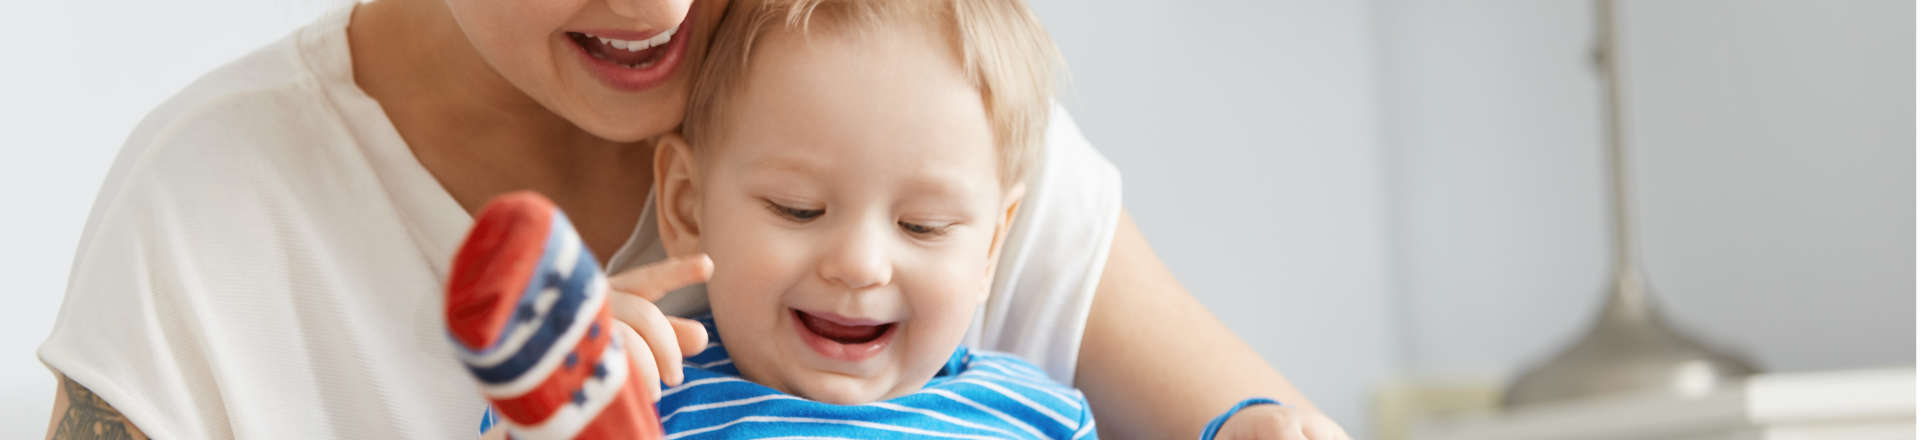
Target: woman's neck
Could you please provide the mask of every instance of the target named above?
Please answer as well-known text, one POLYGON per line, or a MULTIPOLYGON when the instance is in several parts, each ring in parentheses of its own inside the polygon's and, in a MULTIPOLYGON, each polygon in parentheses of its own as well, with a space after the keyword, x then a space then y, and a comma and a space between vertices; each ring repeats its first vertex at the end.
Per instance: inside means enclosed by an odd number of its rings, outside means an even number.
POLYGON ((476 212, 493 196, 520 189, 535 189, 552 199, 567 212, 596 255, 609 256, 630 235, 651 182, 651 146, 616 143, 594 136, 546 109, 493 70, 478 54, 440 0, 381 0, 357 5, 347 29, 355 83, 381 106, 418 161, 468 213, 476 212))

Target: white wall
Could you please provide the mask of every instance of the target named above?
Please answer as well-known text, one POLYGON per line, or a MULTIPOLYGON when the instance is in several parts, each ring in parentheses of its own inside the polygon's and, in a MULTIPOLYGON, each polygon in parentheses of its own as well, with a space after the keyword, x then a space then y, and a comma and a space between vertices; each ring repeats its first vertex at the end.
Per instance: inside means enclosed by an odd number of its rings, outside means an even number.
POLYGON ((91 202, 118 147, 141 115, 198 75, 274 39, 340 0, 235 0, 151 1, 114 0, 83 2, 9 1, 0 25, 0 121, 0 198, 9 205, 0 221, 0 274, 7 278, 9 304, 0 313, 0 359, 0 438, 38 438, 45 433, 55 389, 51 374, 32 353, 49 332, 66 285, 66 274, 91 202))
POLYGON ((1907 0, 1798 1, 1786 0, 1698 0, 1682 2, 1632 2, 1624 10, 1633 143, 1636 147, 1649 273, 1678 318, 1733 346, 1746 348, 1765 366, 1786 370, 1914 364, 1915 357, 1915 216, 1914 2, 1907 0))
POLYGON ((1511 368, 1514 362, 1535 355, 1575 330, 1596 298, 1605 274, 1603 203, 1597 85, 1589 74, 1585 50, 1590 29, 1588 5, 1583 2, 1434 2, 1385 0, 1379 14, 1383 40, 1385 111, 1393 169, 1395 240, 1401 314, 1407 320, 1402 343, 1410 371, 1441 375, 1479 375, 1511 368))
POLYGON ((1387 202, 1377 111, 1375 39, 1369 5, 1364 2, 1273 1, 1265 2, 1184 2, 1117 0, 1046 0, 1033 3, 1069 62, 1075 84, 1065 101, 1089 139, 1123 172, 1126 204, 1157 251, 1189 290, 1358 438, 1366 438, 1366 389, 1390 373, 1394 359, 1388 302, 1393 276, 1388 267, 1387 202))
MULTIPOLYGON (((1744 352, 1770 370, 1912 365, 1914 358, 1913 3, 1901 0, 1847 1, 1631 1, 1622 5, 1630 150, 1647 267, 1654 288, 1674 319, 1710 341, 1744 352)), ((1501 377, 1554 351, 1583 330, 1605 282, 1608 244, 1597 82, 1585 63, 1593 10, 1588 2, 1430 2, 1383 0, 1380 13, 1386 58, 1385 84, 1398 253, 1408 370, 1419 375, 1501 377)))

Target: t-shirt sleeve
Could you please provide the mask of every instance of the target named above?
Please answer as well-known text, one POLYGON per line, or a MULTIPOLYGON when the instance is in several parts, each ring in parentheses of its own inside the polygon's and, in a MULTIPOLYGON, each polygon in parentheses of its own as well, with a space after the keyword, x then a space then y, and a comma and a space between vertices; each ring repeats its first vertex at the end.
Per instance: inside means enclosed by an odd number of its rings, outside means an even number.
POLYGON ((101 397, 151 438, 212 438, 222 433, 204 431, 211 426, 226 426, 218 399, 205 390, 217 390, 202 345, 204 330, 195 320, 191 305, 179 294, 196 282, 184 266, 192 263, 179 251, 191 248, 189 243, 179 243, 178 222, 159 200, 165 191, 153 185, 118 185, 125 193, 97 205, 82 239, 70 276, 67 291, 50 335, 38 349, 40 361, 101 397))
POLYGON ((1015 354, 1042 367, 1052 379, 1071 385, 1088 313, 1121 212, 1121 184, 1118 169, 1090 145, 1066 111, 1056 104, 1051 115, 1040 165, 1029 178, 1026 196, 1019 209, 996 269, 992 293, 968 335, 967 343, 978 348, 1015 354))
POLYGON ((1097 425, 1092 413, 1090 404, 1084 400, 1084 396, 1076 396, 1080 399, 1081 407, 1077 419, 1079 424, 1077 429, 1072 436, 1073 440, 1086 439, 1098 439, 1099 435, 1097 425))

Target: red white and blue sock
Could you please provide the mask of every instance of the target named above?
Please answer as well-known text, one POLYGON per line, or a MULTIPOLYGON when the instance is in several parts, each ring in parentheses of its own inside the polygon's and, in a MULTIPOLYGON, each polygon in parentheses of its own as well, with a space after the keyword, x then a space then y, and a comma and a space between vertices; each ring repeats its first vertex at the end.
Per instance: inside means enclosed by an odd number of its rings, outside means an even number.
POLYGON ((515 438, 534 440, 576 438, 661 438, 662 432, 655 408, 628 373, 634 367, 612 327, 606 277, 565 216, 549 200, 533 192, 521 191, 494 198, 481 212, 454 260, 448 279, 446 314, 448 329, 461 359, 493 406, 492 412, 515 438))

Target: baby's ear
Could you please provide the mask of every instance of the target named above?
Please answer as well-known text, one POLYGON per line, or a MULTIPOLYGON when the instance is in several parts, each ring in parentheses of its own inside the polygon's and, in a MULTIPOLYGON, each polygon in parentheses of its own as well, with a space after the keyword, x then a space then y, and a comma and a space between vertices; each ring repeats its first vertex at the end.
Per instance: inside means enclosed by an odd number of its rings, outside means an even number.
MULTIPOLYGON (((1005 191, 1002 204, 995 217, 996 223, 992 240, 989 251, 985 274, 988 286, 987 290, 991 289, 992 282, 1001 252, 1017 214, 1018 209, 1025 195, 1025 188, 1024 183, 1016 184, 1005 191)), ((983 298, 988 294, 983 292, 983 298)))
POLYGON ((657 138, 655 142, 653 173, 656 209, 661 242, 670 257, 701 253, 699 208, 701 199, 696 159, 689 144, 677 133, 668 133, 657 138))

